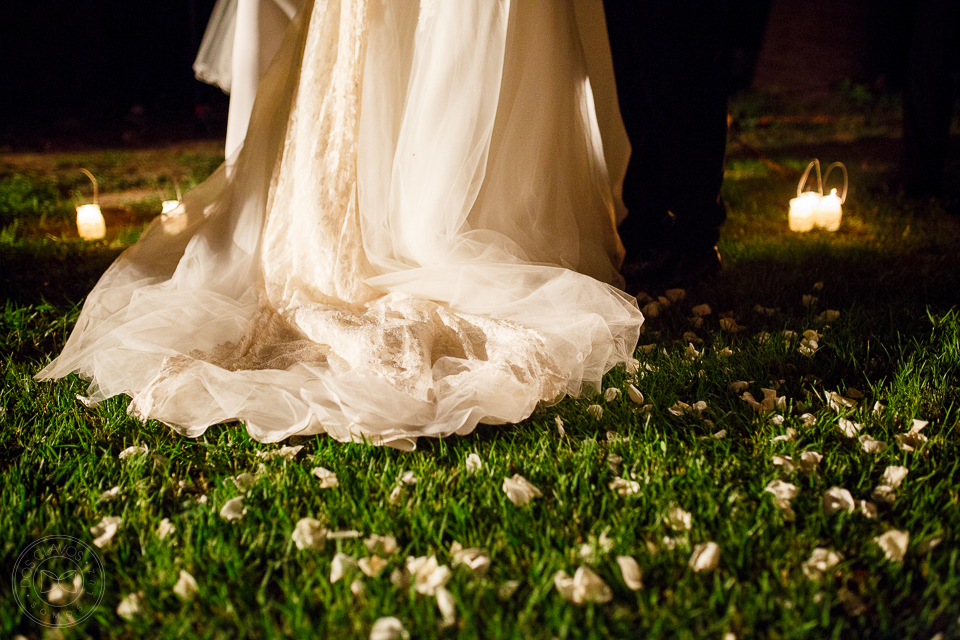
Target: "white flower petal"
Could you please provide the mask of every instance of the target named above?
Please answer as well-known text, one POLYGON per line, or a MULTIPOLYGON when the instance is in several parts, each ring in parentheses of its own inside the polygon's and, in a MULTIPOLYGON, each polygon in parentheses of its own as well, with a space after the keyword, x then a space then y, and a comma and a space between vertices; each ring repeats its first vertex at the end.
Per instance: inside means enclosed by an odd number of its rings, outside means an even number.
POLYGON ((635 494, 640 491, 640 486, 639 482, 625 479, 621 477, 618 477, 608 484, 610 490, 614 491, 621 496, 625 496, 635 494))
POLYGON ((115 517, 107 516, 102 518, 100 522, 89 530, 96 537, 93 542, 98 548, 102 548, 109 544, 117 532, 122 521, 122 517, 115 517))
POLYGON ((362 534, 356 530, 343 530, 339 531, 329 531, 325 534, 327 539, 355 539, 361 537, 362 534))
POLYGON ((816 424, 817 420, 815 416, 809 413, 803 413, 800 417, 801 424, 805 426, 812 426, 816 424))
POLYGON ((303 445, 299 445, 295 446, 283 446, 279 449, 257 451, 256 456, 264 460, 270 460, 276 457, 280 457, 289 460, 294 459, 299 452, 303 449, 303 445))
POLYGON ((730 388, 733 393, 739 394, 748 390, 749 388, 749 383, 745 381, 735 381, 730 384, 730 388))
POLYGON ((141 611, 141 603, 143 596, 143 592, 129 594, 122 599, 116 610, 118 616, 131 622, 141 611))
POLYGON ((188 601, 194 599, 198 593, 198 586, 193 576, 185 570, 180 570, 179 574, 179 578, 172 590, 179 597, 183 600, 188 601))
POLYGON ((363 582, 359 579, 356 579, 351 582, 350 587, 351 592, 355 598, 362 598, 366 592, 366 588, 363 582))
POLYGON ((120 489, 119 486, 115 486, 110 489, 102 492, 99 496, 98 501, 103 502, 109 502, 115 499, 119 494, 120 489))
POLYGON ((436 591, 436 599, 438 607, 441 613, 442 620, 441 627, 448 627, 453 626, 456 622, 456 611, 455 602, 451 594, 443 587, 439 587, 436 591))
POLYGON ((882 483, 893 488, 898 488, 903 480, 909 472, 908 468, 901 466, 888 466, 883 473, 882 483))
POLYGON ((319 487, 322 489, 339 487, 339 481, 336 473, 323 467, 316 467, 311 470, 312 475, 316 476, 321 482, 319 487))
POLYGON ((343 553, 337 553, 334 557, 331 563, 331 569, 330 580, 331 584, 335 583, 344 577, 347 571, 357 566, 357 560, 353 557, 343 553))
POLYGON ((560 438, 561 437, 565 437, 566 433, 562 419, 558 416, 556 416, 555 421, 560 438))
POLYGON ((451 547, 452 563, 455 567, 461 565, 466 566, 471 572, 478 576, 484 575, 489 568, 491 563, 491 559, 487 550, 483 548, 464 548, 455 541, 451 547))
POLYGON ((727 432, 724 428, 724 430, 720 430, 714 433, 712 437, 718 439, 722 439, 726 437, 727 436, 727 432))
POLYGON ((863 449, 867 453, 881 453, 887 448, 888 444, 873 438, 867 434, 860 436, 859 440, 863 449))
POLYGON ((426 595, 435 596, 437 588, 444 587, 451 575, 450 568, 444 565, 439 565, 435 556, 428 557, 407 557, 407 568, 413 578, 415 586, 417 592, 426 595))
POLYGON ((773 456, 772 461, 773 465, 780 467, 782 472, 787 475, 794 473, 796 466, 791 456, 773 456))
POLYGON ((512 503, 517 506, 523 506, 529 503, 532 498, 537 497, 542 497, 541 491, 518 473, 510 478, 505 478, 502 485, 502 489, 512 503))
POLYGON ((377 534, 373 534, 364 541, 365 545, 370 552, 374 554, 379 554, 390 555, 396 552, 397 548, 397 542, 395 536, 381 536, 377 534))
POLYGON ((838 423, 838 425, 842 433, 848 438, 854 438, 861 429, 863 425, 841 417, 838 423))
POLYGON ((664 294, 672 303, 676 303, 684 299, 686 295, 685 290, 681 288, 673 288, 665 291, 664 294))
POLYGON ((630 375, 634 375, 638 373, 639 369, 639 361, 634 358, 628 358, 625 363, 625 367, 626 373, 630 375))
POLYGON ((919 543, 916 549, 917 553, 922 555, 927 553, 937 546, 942 542, 943 538, 939 536, 937 536, 925 540, 919 543))
POLYGON ((498 596, 501 601, 509 600, 514 594, 518 588, 520 583, 518 580, 507 580, 498 587, 498 596))
POLYGON ((718 544, 712 541, 696 545, 690 558, 688 565, 694 572, 709 571, 714 569, 718 566, 720 555, 720 548, 718 544))
POLYGON ((176 532, 176 528, 168 518, 164 518, 160 522, 156 531, 157 536, 161 541, 176 532))
POLYGON ((372 578, 377 578, 388 564, 388 561, 376 555, 358 560, 357 565, 364 574, 372 578))
POLYGON ((400 620, 395 617, 380 617, 374 624, 371 630, 370 636, 370 640, 398 640, 409 637, 400 620))
POLYGON ((400 480, 402 484, 408 485, 412 485, 418 483, 418 479, 414 472, 410 470, 403 472, 400 480))
POLYGON ((869 519, 877 519, 878 515, 876 505, 866 500, 859 500, 857 503, 858 509, 863 516, 869 519))
POLYGON ((793 441, 797 434, 796 430, 788 427, 785 434, 775 437, 771 439, 772 442, 785 441, 793 441))
POLYGON ((478 454, 474 453, 469 453, 466 459, 465 466, 468 474, 472 475, 481 470, 483 465, 482 460, 478 454))
POLYGON ((632 556, 617 556, 617 562, 621 571, 622 577, 628 589, 635 591, 642 588, 642 575, 638 563, 632 556))
POLYGON ((404 489, 403 490, 403 485, 397 485, 391 492, 388 498, 389 503, 394 505, 398 505, 402 502, 404 489))
POLYGON ((898 563, 902 562, 904 556, 908 548, 910 535, 909 532, 892 529, 875 539, 875 542, 880 546, 884 553, 887 560, 898 563))
POLYGON ((851 514, 855 508, 855 502, 850 492, 846 489, 838 487, 833 487, 825 492, 823 498, 823 508, 826 515, 829 516, 839 511, 845 511, 851 514))
POLYGON ((857 406, 857 402, 852 399, 846 398, 835 392, 828 392, 827 395, 828 404, 832 410, 838 413, 845 411, 847 409, 855 408, 857 406))
POLYGON ((318 519, 309 518, 302 518, 296 523, 295 528, 291 536, 292 540, 300 550, 311 549, 323 550, 325 544, 327 532, 323 525, 318 519))
POLYGON ((712 309, 708 304, 704 303, 699 305, 694 306, 691 310, 692 315, 699 318, 708 315, 712 314, 712 309))
POLYGON ((610 601, 613 596, 612 591, 608 585, 595 573, 587 567, 582 566, 577 569, 574 575, 572 601, 576 604, 580 604, 588 602, 605 603, 610 601))
POLYGON ((814 580, 819 580, 823 578, 825 573, 835 566, 842 560, 842 556, 837 552, 824 548, 815 548, 810 557, 803 565, 802 569, 807 578, 814 580))
POLYGON ((606 402, 611 402, 619 398, 622 393, 620 389, 613 387, 611 387, 606 390, 604 394, 604 398, 606 402))
POLYGON ((242 518, 248 510, 243 505, 243 497, 236 497, 229 500, 224 504, 219 513, 220 517, 227 520, 233 520, 242 518))
POLYGON ((674 505, 668 510, 666 518, 667 524, 675 531, 689 531, 692 527, 692 514, 678 506, 674 505))
POLYGON ((881 484, 874 489, 871 495, 872 499, 878 502, 883 502, 892 504, 897 500, 896 491, 894 488, 887 485, 881 484))
POLYGON ((816 473, 819 464, 823 458, 823 456, 817 452, 809 451, 801 452, 800 461, 800 467, 802 472, 807 474, 816 473))
POLYGON ((560 570, 554 574, 554 586, 562 598, 566 600, 572 600, 573 596, 574 584, 573 578, 564 570, 560 570))
POLYGON ((599 420, 603 417, 603 409, 600 405, 592 404, 587 407, 587 411, 594 419, 599 420))
POLYGON ((799 493, 799 488, 795 485, 778 480, 775 480, 766 485, 765 492, 771 493, 774 497, 774 504, 780 511, 783 517, 787 521, 793 521, 795 518, 795 513, 792 508, 791 502, 799 493))
POLYGON ((142 445, 140 446, 132 446, 128 447, 119 453, 118 458, 122 460, 132 456, 141 455, 146 454, 149 450, 148 445, 142 445))

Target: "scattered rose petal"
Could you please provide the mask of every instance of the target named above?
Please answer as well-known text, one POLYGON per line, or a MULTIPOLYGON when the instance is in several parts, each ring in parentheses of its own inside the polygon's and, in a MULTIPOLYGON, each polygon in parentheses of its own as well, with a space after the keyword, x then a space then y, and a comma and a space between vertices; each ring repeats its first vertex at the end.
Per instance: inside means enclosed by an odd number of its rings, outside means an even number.
POLYGON ((594 419, 599 420, 603 417, 603 409, 600 405, 592 404, 587 407, 587 411, 594 419))
POLYGON ((315 467, 311 471, 311 473, 321 480, 320 487, 322 489, 339 487, 339 483, 337 475, 333 472, 323 467, 315 467))
POLYGON ((914 419, 912 428, 907 433, 896 435, 896 440, 901 449, 910 452, 920 448, 928 439, 928 438, 920 432, 929 422, 914 419))
POLYGON ((791 456, 773 456, 772 461, 773 465, 780 467, 782 472, 786 475, 792 474, 797 469, 791 456))
POLYGON ((604 398, 606 402, 611 402, 617 399, 622 393, 620 389, 613 387, 611 387, 606 390, 604 394, 604 398))
POLYGON ((876 401, 872 409, 872 414, 877 415, 882 414, 882 413, 886 407, 878 401, 876 401))
POLYGON ((846 398, 835 392, 828 392, 827 394, 828 406, 834 411, 838 413, 845 411, 847 409, 855 408, 857 406, 857 402, 852 399, 846 398))
POLYGON ((339 531, 328 531, 326 534, 326 538, 335 540, 340 539, 355 539, 361 537, 362 534, 356 530, 343 530, 339 531))
POLYGON ((860 436, 859 440, 863 449, 867 453, 881 453, 886 449, 888 445, 881 441, 877 440, 866 434, 860 436))
POLYGON ((414 472, 410 470, 408 470, 401 475, 400 482, 406 485, 412 485, 417 483, 418 479, 414 472))
POLYGON ((141 611, 141 603, 143 596, 143 592, 129 594, 122 599, 116 610, 118 616, 131 622, 141 611))
POLYGON ((452 626, 456 623, 456 613, 455 602, 452 595, 443 587, 439 587, 436 591, 436 601, 441 614, 442 621, 440 626, 445 628, 452 626))
POLYGON ((749 383, 745 381, 736 381, 731 383, 730 384, 730 388, 733 393, 738 394, 743 392, 749 389, 749 383))
POLYGON ((842 433, 848 438, 854 438, 861 429, 863 425, 841 417, 838 423, 838 426, 842 433))
POLYGON ((129 457, 139 455, 146 454, 149 450, 148 445, 142 445, 138 446, 131 446, 126 448, 119 453, 118 457, 121 461, 129 457))
POLYGON ((675 531, 689 531, 692 527, 692 514, 677 506, 673 506, 668 511, 666 519, 668 525, 675 531))
POLYGON ((815 548, 810 557, 802 566, 803 572, 808 579, 818 581, 824 577, 824 574, 834 567, 842 560, 842 556, 837 552, 824 548, 815 548))
POLYGON ((878 502, 890 503, 891 504, 896 501, 896 491, 894 488, 887 485, 878 485, 873 491, 871 495, 872 499, 878 502))
POLYGON ((523 506, 529 503, 532 498, 542 496, 541 491, 518 473, 510 478, 505 478, 502 485, 502 489, 512 503, 517 506, 523 506))
POLYGON ((638 373, 639 367, 639 361, 634 358, 628 358, 625 363, 625 367, 626 373, 630 375, 634 375, 638 373))
POLYGON ((117 532, 119 527, 122 522, 122 518, 118 517, 107 516, 102 518, 100 522, 90 529, 91 534, 95 536, 93 543, 99 548, 103 548, 110 543, 117 532))
POLYGON ((366 592, 366 588, 362 581, 358 579, 356 579, 351 582, 350 586, 350 590, 353 595, 357 598, 362 598, 366 592))
POLYGON ((823 506, 825 514, 829 516, 839 511, 845 511, 851 514, 855 508, 855 503, 852 496, 848 490, 840 487, 833 487, 825 492, 823 498, 823 506))
POLYGON ((344 577, 347 571, 357 566, 357 560, 351 556, 343 553, 337 553, 334 557, 331 563, 331 569, 330 580, 331 584, 335 583, 344 577))
POLYGON ((927 553, 937 546, 942 542, 943 538, 939 536, 927 539, 923 541, 918 544, 916 549, 917 553, 922 555, 927 553))
POLYGON ((715 569, 718 565, 720 554, 720 548, 718 544, 714 542, 706 542, 695 546, 689 561, 688 565, 694 572, 709 571, 715 569))
POLYGON ((507 580, 498 587, 498 598, 503 601, 508 600, 512 597, 518 588, 520 583, 518 580, 507 580))
POLYGON ((464 548, 455 541, 451 547, 452 563, 455 567, 461 565, 465 566, 474 574, 480 576, 484 575, 489 568, 491 563, 491 559, 487 550, 483 548, 464 548))
POLYGON ((736 320, 732 317, 725 317, 720 319, 719 324, 722 331, 726 331, 731 333, 735 333, 740 331, 744 328, 737 324, 736 320))
POLYGON ((236 497, 229 500, 224 504, 219 513, 220 517, 229 521, 242 518, 248 510, 243 505, 243 497, 236 497))
POLYGON ((555 420, 558 432, 560 437, 565 437, 566 433, 562 419, 556 415, 555 420))
POLYGON ((695 360, 701 356, 702 352, 697 350, 693 344, 689 343, 684 352, 685 357, 689 360, 695 360))
POLYGON ((801 425, 809 427, 816 424, 817 420, 815 416, 809 413, 805 413, 800 416, 801 425))
POLYGON ((370 640, 398 640, 409 637, 401 622, 395 617, 380 617, 374 624, 371 630, 370 636, 370 640))
POLYGON ((299 550, 312 549, 322 550, 325 544, 327 532, 323 525, 318 519, 309 518, 301 518, 296 524, 293 532, 291 538, 299 550))
POLYGON ((450 578, 450 569, 444 565, 439 565, 435 556, 428 557, 407 557, 407 568, 414 580, 415 587, 417 592, 426 595, 435 596, 437 589, 444 586, 450 578))
POLYGON ((694 317, 700 318, 704 316, 712 314, 712 309, 708 304, 704 303, 705 304, 696 305, 690 310, 694 317))
POLYGON ((857 506, 861 514, 868 519, 876 519, 878 516, 876 505, 866 500, 857 500, 857 506))
POLYGON ((467 456, 465 464, 467 473, 471 476, 482 469, 483 463, 479 455, 475 453, 471 453, 467 456))
POLYGON ((396 552, 397 548, 397 542, 395 536, 382 536, 373 534, 364 541, 365 546, 371 553, 376 554, 390 555, 396 552))
POLYGON ((796 430, 788 427, 785 434, 775 437, 771 439, 772 442, 785 441, 793 441, 797 434, 796 430))
POLYGON ((800 458, 800 468, 803 473, 810 474, 815 473, 823 457, 821 454, 812 451, 802 452, 800 458))
POLYGON ((358 560, 357 565, 364 574, 372 578, 377 578, 388 564, 388 561, 376 555, 358 560))
POLYGON ((882 478, 882 483, 893 488, 898 488, 909 472, 908 468, 901 466, 888 466, 884 471, 882 478))
POLYGON ((766 485, 765 492, 771 493, 774 497, 774 505, 780 510, 784 520, 789 521, 795 520, 795 513, 791 506, 791 500, 795 498, 799 493, 799 488, 795 485, 778 480, 775 480, 766 485))
POLYGON ((235 477, 228 477, 227 480, 232 481, 238 491, 245 492, 252 488, 256 482, 256 475, 244 472, 235 477))
POLYGON ((664 295, 673 303, 679 302, 685 298, 686 294, 685 290, 681 288, 673 288, 665 291, 664 295))
POLYGON ((108 490, 102 492, 99 496, 98 501, 103 502, 109 502, 115 499, 119 494, 120 489, 118 485, 108 490))
POLYGON ((194 599, 198 593, 198 586, 193 576, 185 570, 180 570, 179 574, 179 578, 172 590, 179 597, 183 600, 188 601, 194 599))
POLYGON ((725 348, 717 352, 719 356, 726 357, 730 357, 733 355, 733 351, 728 347, 725 348))
POLYGON ((573 578, 564 570, 560 570, 555 573, 554 578, 554 586, 562 598, 566 600, 572 600, 573 596, 573 578))
POLYGON ((819 299, 815 296, 806 294, 802 296, 802 300, 803 306, 810 308, 816 305, 819 299))
POLYGON ((163 540, 176 531, 176 528, 168 518, 164 518, 160 522, 156 531, 157 537, 161 540, 163 540))
POLYGON ((642 345, 637 348, 643 351, 643 352, 648 354, 655 350, 658 344, 655 343, 649 343, 651 344, 642 345))
POLYGON ((554 581, 555 586, 562 597, 576 604, 583 604, 587 602, 606 603, 612 599, 612 590, 600 577, 587 567, 581 566, 577 570, 572 578, 565 572, 561 570, 555 574, 554 581))
POLYGON ((775 414, 770 419, 770 423, 774 425, 778 426, 783 424, 785 420, 784 416, 780 414, 775 414))
POLYGON ((296 446, 282 446, 280 449, 264 450, 256 452, 257 457, 266 460, 270 460, 279 457, 289 460, 294 459, 299 452, 304 448, 301 444, 296 446))
POLYGON ((617 556, 617 562, 621 571, 623 580, 628 589, 635 591, 642 588, 642 575, 638 563, 632 556, 617 556))
POLYGON ((608 484, 610 490, 614 491, 621 496, 626 496, 638 493, 640 490, 640 486, 639 482, 625 479, 621 477, 618 477, 608 484))
POLYGON ((394 505, 398 505, 402 502, 403 496, 403 485, 398 485, 393 489, 388 497, 388 502, 394 505))
POLYGON ((909 532, 893 529, 891 529, 874 540, 880 546, 884 553, 887 560, 897 563, 901 563, 908 547, 910 537, 909 532))
POLYGON ((712 437, 716 439, 722 439, 726 437, 727 436, 727 432, 724 428, 724 430, 720 430, 714 433, 712 437))
POLYGON ((705 320, 701 317, 691 317, 687 320, 693 328, 696 329, 702 328, 705 320))
POLYGON ((610 453, 607 457, 608 468, 616 475, 620 475, 622 467, 623 458, 615 453, 610 453))
POLYGON ((629 441, 629 437, 623 436, 612 431, 607 431, 606 434, 607 441, 613 443, 624 443, 629 441))

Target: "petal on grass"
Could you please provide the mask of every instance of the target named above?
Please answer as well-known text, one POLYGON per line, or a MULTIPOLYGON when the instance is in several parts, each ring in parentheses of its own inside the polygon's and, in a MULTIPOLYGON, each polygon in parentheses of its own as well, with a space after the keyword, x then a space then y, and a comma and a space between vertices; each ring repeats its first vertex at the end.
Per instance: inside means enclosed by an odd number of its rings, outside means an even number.
POLYGON ((594 419, 599 420, 603 417, 603 407, 596 404, 592 404, 587 407, 587 411, 594 419))
POLYGON ((640 405, 644 404, 644 397, 642 393, 632 384, 630 384, 627 389, 628 396, 633 403, 640 405))
POLYGON ((841 417, 838 423, 838 426, 842 433, 848 438, 854 438, 861 429, 863 425, 841 417))
POLYGON ((514 476, 504 479, 502 489, 512 503, 517 506, 524 506, 529 503, 532 498, 538 497, 542 497, 541 491, 520 474, 514 474, 514 476))
POLYGON ((358 566, 357 560, 353 557, 343 553, 337 553, 332 560, 331 567, 330 580, 331 584, 335 583, 342 579, 348 571, 358 566))
POLYGON ((296 524, 293 532, 291 538, 299 550, 312 549, 322 550, 325 544, 327 532, 323 525, 318 519, 309 518, 301 518, 296 524))
POLYGON ((791 456, 773 456, 772 461, 772 465, 779 467, 782 473, 786 475, 793 474, 797 467, 791 456))
POLYGON ((141 611, 141 604, 143 596, 143 592, 139 592, 129 594, 122 599, 116 610, 118 616, 131 622, 141 611))
POLYGON ((823 500, 823 507, 825 515, 829 516, 839 511, 844 511, 851 514, 855 508, 855 502, 850 492, 846 489, 838 487, 833 487, 824 493, 823 500))
POLYGON ((718 544, 712 541, 696 545, 690 558, 688 565, 694 572, 709 571, 714 569, 718 566, 720 555, 720 548, 718 544))
POLYGON ((452 563, 454 567, 462 565, 467 567, 471 573, 480 576, 484 575, 489 568, 491 563, 489 552, 483 548, 464 548, 455 541, 451 547, 452 563))
POLYGON ((611 402, 615 400, 623 394, 619 388, 611 387, 606 390, 604 394, 604 398, 606 402, 611 402))
POLYGON ((518 588, 520 583, 518 580, 507 580, 498 587, 498 598, 503 601, 509 600, 514 594, 518 588))
POLYGON ((122 521, 121 517, 104 516, 99 523, 90 529, 90 533, 95 536, 93 543, 99 548, 103 548, 110 543, 117 532, 122 521))
POLYGON ((456 610, 454 598, 443 586, 436 589, 436 599, 438 607, 441 613, 441 627, 447 628, 456 624, 456 610))
POLYGON ((174 594, 181 598, 181 600, 188 601, 194 599, 198 593, 198 586, 193 576, 185 570, 180 570, 179 575, 179 579, 172 589, 174 594))
POLYGON ((897 563, 901 563, 909 545, 910 534, 906 531, 891 529, 874 540, 882 549, 887 560, 897 563))
POLYGON ((705 303, 692 307, 691 312, 694 317, 700 318, 712 314, 712 308, 707 304, 705 303))
POLYGON ((692 514, 678 506, 674 505, 668 511, 666 518, 667 524, 675 531, 689 531, 692 527, 692 514))
POLYGON ((482 460, 478 454, 474 453, 471 453, 467 456, 465 464, 466 470, 469 475, 472 475, 481 470, 483 466, 482 460))
POLYGON ((236 497, 229 500, 224 504, 219 513, 220 517, 229 521, 240 519, 244 516, 247 510, 243 505, 243 497, 236 497))
POLYGON ((819 580, 823 578, 825 573, 834 567, 842 560, 842 556, 837 552, 824 548, 815 548, 810 557, 802 566, 803 572, 808 579, 815 580, 819 580))
POLYGON ((388 561, 376 555, 358 560, 357 565, 362 572, 369 577, 373 578, 377 578, 388 565, 388 561))
POLYGON ((638 563, 633 557, 622 555, 616 557, 624 582, 629 589, 635 591, 642 588, 642 575, 638 563))
POLYGON ((118 454, 118 459, 123 460, 129 457, 146 454, 149 450, 148 445, 141 445, 139 446, 131 446, 126 448, 118 454))
POLYGON ((104 491, 99 495, 98 500, 100 502, 109 502, 115 499, 119 494, 120 489, 118 485, 111 488, 111 489, 104 491))
POLYGON ((909 472, 908 468, 901 466, 888 466, 884 471, 882 478, 882 483, 893 488, 898 488, 903 480, 909 472))
POLYGON ((332 471, 323 467, 316 467, 311 470, 311 474, 320 479, 320 489, 334 488, 339 486, 339 481, 337 475, 332 471))
POLYGON ((400 620, 392 616, 390 617, 380 617, 374 624, 370 633, 370 640, 399 640, 409 638, 409 636, 400 620))
POLYGON ((640 491, 640 486, 639 482, 625 479, 621 477, 618 477, 608 484, 610 490, 614 491, 621 496, 626 496, 635 494, 640 491))
POLYGON ((259 451, 256 453, 257 457, 266 460, 271 460, 278 457, 288 460, 294 459, 299 452, 303 449, 303 445, 298 445, 296 446, 283 446, 279 449, 265 450, 259 451))
POLYGON ((800 468, 803 473, 808 474, 816 473, 819 464, 823 458, 823 457, 820 453, 811 451, 801 452, 800 459, 800 468))
POLYGON ((376 554, 390 555, 396 552, 398 546, 395 536, 382 536, 377 534, 373 534, 364 541, 365 546, 371 553, 376 554))
POLYGON ((159 524, 156 531, 157 536, 161 541, 176 532, 176 528, 168 518, 164 518, 159 524))
POLYGON ((859 437, 859 441, 864 452, 869 453, 881 453, 889 446, 884 442, 874 439, 869 434, 865 434, 859 437))

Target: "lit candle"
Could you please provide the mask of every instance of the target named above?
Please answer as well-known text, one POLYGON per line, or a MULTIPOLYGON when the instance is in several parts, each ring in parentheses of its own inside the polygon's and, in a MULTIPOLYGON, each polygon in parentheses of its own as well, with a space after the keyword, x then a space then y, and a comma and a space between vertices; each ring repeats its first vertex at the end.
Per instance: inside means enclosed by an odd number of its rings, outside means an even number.
POLYGON ((789 230, 796 232, 806 232, 811 230, 814 225, 814 212, 820 200, 820 194, 813 192, 806 192, 790 200, 789 219, 789 230))
POLYGON ((106 234, 105 221, 100 208, 99 204, 85 204, 77 207, 77 226, 80 237, 86 240, 98 240, 104 238, 106 234))
POLYGON ((166 200, 162 202, 162 214, 165 215, 170 213, 176 209, 180 204, 179 200, 166 200))
POLYGON ((823 196, 816 205, 815 214, 815 222, 817 226, 829 231, 834 232, 838 230, 840 225, 842 216, 841 199, 837 194, 837 189, 834 188, 829 195, 823 196))

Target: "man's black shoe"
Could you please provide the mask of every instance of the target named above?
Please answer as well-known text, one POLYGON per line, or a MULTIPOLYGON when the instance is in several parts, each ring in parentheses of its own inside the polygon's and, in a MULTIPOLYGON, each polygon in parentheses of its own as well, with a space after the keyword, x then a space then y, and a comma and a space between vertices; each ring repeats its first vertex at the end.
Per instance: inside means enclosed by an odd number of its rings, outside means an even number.
POLYGON ((626 291, 634 296, 641 291, 652 293, 675 287, 689 287, 718 274, 721 268, 721 257, 717 248, 712 246, 692 249, 653 249, 636 256, 628 256, 620 270, 626 281, 626 291))

